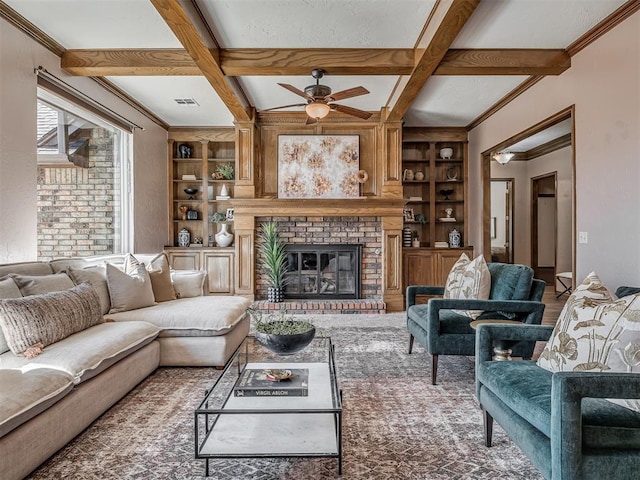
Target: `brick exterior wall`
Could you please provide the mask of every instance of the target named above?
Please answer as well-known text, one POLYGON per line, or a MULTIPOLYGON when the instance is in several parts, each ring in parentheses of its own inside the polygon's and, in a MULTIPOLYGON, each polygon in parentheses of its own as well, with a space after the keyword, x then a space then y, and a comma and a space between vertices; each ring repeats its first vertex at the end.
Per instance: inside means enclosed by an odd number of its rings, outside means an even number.
MULTIPOLYGON (((382 296, 382 258, 380 254, 376 254, 376 250, 382 248, 381 239, 382 235, 380 218, 374 217, 356 216, 352 217, 256 217, 256 227, 265 222, 272 221, 277 223, 280 235, 287 243, 306 244, 362 244, 362 298, 370 300, 380 300, 382 296)), ((256 300, 267 299, 268 281, 262 273, 259 264, 260 259, 257 257, 258 264, 256 268, 256 300)), ((354 303, 348 300, 344 303, 354 303)))
POLYGON ((117 242, 115 227, 120 206, 120 176, 116 174, 114 150, 114 134, 108 130, 94 127, 89 147, 89 168, 38 166, 38 260, 46 261, 57 257, 86 256, 113 253, 117 242))

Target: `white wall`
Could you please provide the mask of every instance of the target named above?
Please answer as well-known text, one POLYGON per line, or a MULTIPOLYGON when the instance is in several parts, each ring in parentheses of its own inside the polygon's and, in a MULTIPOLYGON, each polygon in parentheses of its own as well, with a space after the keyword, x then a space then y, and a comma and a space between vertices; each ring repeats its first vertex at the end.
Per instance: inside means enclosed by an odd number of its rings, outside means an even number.
POLYGON ((60 68, 60 59, 1 18, 0 20, 0 263, 36 260, 37 255, 36 242, 36 219, 37 215, 36 194, 36 76, 33 69, 41 65, 58 77, 94 99, 144 128, 144 132, 136 129, 134 136, 134 251, 159 251, 168 240, 167 207, 167 132, 137 111, 109 93, 90 79, 66 75, 60 68))
MULTIPOLYGON (((576 206, 577 231, 589 232, 589 244, 576 244, 577 279, 578 283, 591 271, 596 271, 607 285, 614 288, 621 284, 640 285, 640 251, 636 246, 640 241, 640 160, 640 11, 573 57, 571 68, 559 76, 545 78, 469 133, 470 178, 481 178, 481 153, 516 134, 570 106, 575 104, 576 206)), ((470 217, 469 241, 478 249, 482 250, 482 194, 480 182, 470 182, 470 217)))

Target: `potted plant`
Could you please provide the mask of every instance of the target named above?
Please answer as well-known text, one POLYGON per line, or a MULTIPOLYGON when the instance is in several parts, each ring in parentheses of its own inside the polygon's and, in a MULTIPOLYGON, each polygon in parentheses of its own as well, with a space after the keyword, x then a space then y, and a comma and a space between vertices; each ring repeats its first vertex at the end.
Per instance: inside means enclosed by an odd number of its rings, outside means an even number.
POLYGON ((231 163, 227 164, 217 165, 216 169, 216 173, 224 179, 227 180, 233 180, 234 178, 234 167, 231 163))
POLYGON ((286 273, 288 269, 288 265, 285 244, 279 236, 276 222, 268 222, 262 224, 258 234, 259 244, 258 249, 260 256, 260 262, 270 284, 268 288, 268 301, 276 303, 283 301, 283 291, 286 281, 286 273))
POLYGON ((254 318, 255 332, 255 337, 258 342, 266 348, 279 355, 291 355, 303 349, 312 341, 315 336, 316 332, 315 326, 308 320, 298 320, 286 315, 285 311, 281 310, 279 315, 273 314, 269 314, 263 317, 262 312, 253 309, 249 309, 249 313, 254 318))

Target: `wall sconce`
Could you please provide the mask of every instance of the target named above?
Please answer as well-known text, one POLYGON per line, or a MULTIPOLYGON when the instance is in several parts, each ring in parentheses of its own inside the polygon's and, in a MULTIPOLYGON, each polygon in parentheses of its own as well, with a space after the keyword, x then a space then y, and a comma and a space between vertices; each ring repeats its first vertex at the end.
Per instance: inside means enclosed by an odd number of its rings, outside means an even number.
POLYGON ((492 158, 498 162, 499 164, 504 165, 508 163, 515 155, 514 153, 506 151, 502 151, 504 152, 499 152, 493 155, 492 158))

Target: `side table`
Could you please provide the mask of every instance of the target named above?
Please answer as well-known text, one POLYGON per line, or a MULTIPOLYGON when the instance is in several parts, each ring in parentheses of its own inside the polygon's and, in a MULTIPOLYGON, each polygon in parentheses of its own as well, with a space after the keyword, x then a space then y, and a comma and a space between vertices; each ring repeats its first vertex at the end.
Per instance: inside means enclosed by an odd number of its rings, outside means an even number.
MULTIPOLYGON (((494 342, 494 354, 493 360, 498 361, 508 361, 512 360, 511 354, 513 345, 519 342, 519 340, 514 340, 496 339, 494 342)), ((483 319, 481 320, 475 320, 470 323, 470 326, 475 330, 481 324, 505 324, 522 325, 522 322, 517 320, 497 319, 483 319)))

